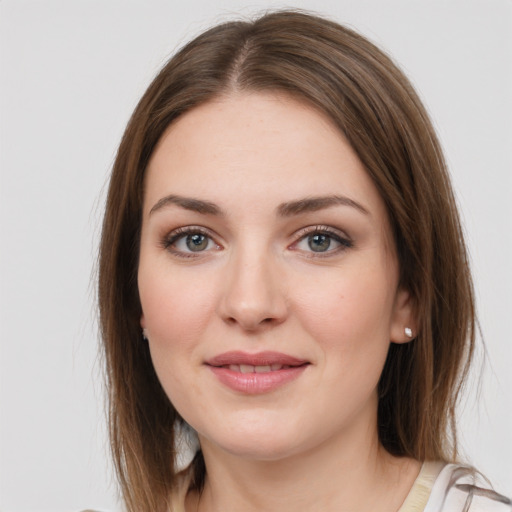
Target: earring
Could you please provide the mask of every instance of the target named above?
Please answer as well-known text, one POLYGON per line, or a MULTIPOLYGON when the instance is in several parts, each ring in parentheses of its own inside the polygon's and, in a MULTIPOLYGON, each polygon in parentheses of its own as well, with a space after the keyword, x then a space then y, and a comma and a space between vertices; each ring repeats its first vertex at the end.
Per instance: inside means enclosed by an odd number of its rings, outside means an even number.
POLYGON ((143 328, 142 331, 142 336, 143 340, 147 342, 148 341, 147 332, 146 328, 143 328))
POLYGON ((413 336, 412 329, 408 327, 405 327, 404 331, 406 336, 409 338, 412 338, 413 336))

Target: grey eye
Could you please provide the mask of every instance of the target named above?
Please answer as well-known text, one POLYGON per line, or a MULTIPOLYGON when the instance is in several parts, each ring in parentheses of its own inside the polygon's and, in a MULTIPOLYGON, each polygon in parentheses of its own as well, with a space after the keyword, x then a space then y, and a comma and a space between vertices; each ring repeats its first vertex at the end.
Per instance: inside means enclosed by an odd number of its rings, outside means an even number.
POLYGON ((312 235, 307 238, 309 248, 315 252, 325 252, 330 248, 332 239, 329 235, 317 233, 317 234, 312 235))
POLYGON ((193 252, 197 252, 205 250, 209 244, 209 238, 205 235, 198 233, 187 235, 185 243, 188 249, 193 252))
POLYGON ((207 253, 213 250, 219 250, 222 248, 215 243, 214 239, 210 236, 208 232, 203 232, 201 228, 192 227, 181 228, 176 230, 163 240, 163 245, 168 251, 177 256, 189 257, 201 255, 198 253, 207 253))

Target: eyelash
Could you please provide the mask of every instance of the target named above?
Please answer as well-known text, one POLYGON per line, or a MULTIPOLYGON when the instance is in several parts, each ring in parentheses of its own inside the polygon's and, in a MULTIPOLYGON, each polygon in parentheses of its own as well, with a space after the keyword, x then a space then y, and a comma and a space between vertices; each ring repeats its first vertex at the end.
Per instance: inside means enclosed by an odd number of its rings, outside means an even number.
MULTIPOLYGON (((303 228, 295 233, 296 241, 289 246, 292 250, 297 250, 298 244, 315 235, 323 235, 341 245, 337 248, 324 251, 304 251, 308 258, 325 258, 346 250, 353 247, 353 241, 345 235, 329 226, 321 225, 316 225, 303 228)), ((212 236, 210 231, 199 226, 188 226, 175 229, 164 238, 161 244, 164 249, 169 251, 174 255, 181 258, 193 258, 201 256, 201 253, 206 251, 189 252, 175 249, 173 246, 179 241, 187 236, 198 235, 202 235, 215 245, 217 249, 221 247, 212 236)))
POLYGON ((188 226, 175 229, 162 240, 162 247, 178 257, 185 258, 192 258, 200 256, 202 251, 195 253, 192 251, 188 252, 177 250, 173 247, 178 241, 188 236, 197 235, 203 235, 219 249, 220 246, 214 239, 209 231, 199 226, 188 226))
POLYGON ((298 240, 289 246, 293 249, 301 242, 306 240, 310 237, 316 235, 323 235, 340 244, 337 248, 324 251, 306 251, 307 257, 312 258, 326 258, 344 251, 353 247, 354 245, 353 241, 345 234, 328 226, 322 225, 316 225, 303 228, 296 233, 298 240))

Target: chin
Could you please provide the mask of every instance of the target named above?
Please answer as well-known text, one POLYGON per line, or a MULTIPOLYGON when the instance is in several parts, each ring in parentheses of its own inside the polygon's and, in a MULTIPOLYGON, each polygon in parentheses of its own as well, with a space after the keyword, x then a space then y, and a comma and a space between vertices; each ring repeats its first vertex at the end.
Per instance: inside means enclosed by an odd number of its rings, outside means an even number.
POLYGON ((297 446, 292 445, 288 440, 287 442, 274 439, 263 440, 256 436, 253 440, 246 438, 237 440, 231 439, 225 443, 216 443, 218 448, 235 457, 248 460, 257 461, 274 461, 281 460, 293 455, 297 450, 297 446))
POLYGON ((204 435, 199 434, 200 441, 202 446, 210 446, 214 449, 223 451, 233 456, 245 459, 264 461, 274 461, 284 459, 308 448, 307 444, 314 444, 302 438, 303 431, 282 421, 277 426, 274 422, 265 423, 261 421, 242 426, 238 423, 231 423, 231 428, 222 432, 212 432, 210 428, 204 435))

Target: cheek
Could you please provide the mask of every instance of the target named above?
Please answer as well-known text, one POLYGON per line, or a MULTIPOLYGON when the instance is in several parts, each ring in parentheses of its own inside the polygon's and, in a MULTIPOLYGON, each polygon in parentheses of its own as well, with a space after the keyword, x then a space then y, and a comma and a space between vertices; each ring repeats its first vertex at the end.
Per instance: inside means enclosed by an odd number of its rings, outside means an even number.
POLYGON ((212 313, 214 300, 214 288, 207 286, 208 280, 204 281, 191 278, 187 272, 176 272, 172 274, 154 269, 147 271, 143 268, 139 272, 139 293, 146 326, 153 340, 164 345, 183 347, 188 345, 200 335, 212 313))
POLYGON ((392 284, 385 273, 379 268, 368 266, 364 268, 347 268, 338 274, 328 273, 323 279, 320 275, 311 286, 304 286, 298 295, 297 306, 301 311, 299 315, 303 328, 311 334, 332 358, 333 351, 345 355, 349 353, 358 353, 364 356, 375 351, 377 346, 382 347, 382 351, 386 352, 389 344, 389 330, 393 303, 392 284))
POLYGON ((364 410, 375 407, 376 390, 384 365, 389 347, 389 324, 393 301, 390 292, 391 285, 381 272, 352 269, 352 272, 340 273, 336 279, 317 280, 315 285, 302 290, 302 300, 296 305, 302 311, 296 315, 301 318, 301 326, 315 342, 319 350, 319 366, 322 370, 321 377, 323 385, 327 385, 329 392, 321 395, 315 394, 313 398, 326 418, 331 418, 334 425, 347 420, 347 415, 355 417, 364 410), (333 403, 342 404, 343 414, 338 407, 333 407, 333 403))
POLYGON ((152 270, 148 272, 139 271, 139 290, 145 325, 148 330, 150 355, 158 378, 169 399, 180 415, 188 419, 195 409, 191 407, 189 397, 192 396, 200 402, 206 400, 203 388, 197 384, 201 381, 197 378, 198 365, 192 364, 200 359, 197 349, 206 325, 211 315, 213 301, 211 292, 199 283, 191 281, 177 273, 171 276, 166 273, 152 270))
POLYGON ((192 363, 200 358, 197 349, 206 326, 212 314, 214 299, 212 295, 213 291, 196 280, 191 282, 186 273, 180 272, 169 273, 152 265, 149 269, 142 267, 139 271, 139 291, 145 325, 148 331, 150 353, 156 373, 167 395, 176 408, 181 412, 187 405, 180 402, 181 397, 188 396, 191 392, 199 398, 202 394, 202 390, 196 386, 195 372, 198 366, 192 363))

